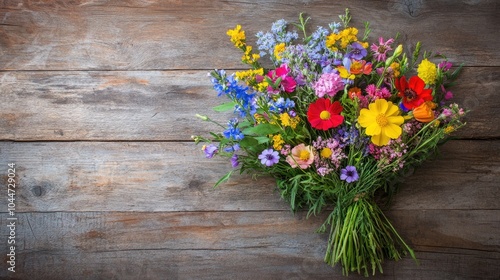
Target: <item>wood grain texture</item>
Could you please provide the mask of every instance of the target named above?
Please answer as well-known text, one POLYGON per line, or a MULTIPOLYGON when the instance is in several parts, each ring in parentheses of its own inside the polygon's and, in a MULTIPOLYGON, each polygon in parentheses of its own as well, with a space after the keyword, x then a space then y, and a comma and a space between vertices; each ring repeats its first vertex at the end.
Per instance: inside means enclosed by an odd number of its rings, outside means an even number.
MULTIPOLYGON (((500 152, 499 100, 497 90, 500 86, 500 58, 497 54, 499 17, 499 3, 495 0, 412 0, 394 1, 260 0, 256 1, 100 0, 18 0, 0 0, 0 185, 7 181, 7 163, 16 162, 17 273, 7 273, 7 230, 6 187, 0 189, 0 279, 46 280, 79 279, 342 279, 340 267, 331 268, 322 263, 327 235, 314 233, 328 213, 306 219, 304 211, 293 214, 279 196, 272 179, 236 175, 218 189, 211 187, 231 166, 223 159, 205 159, 199 147, 190 142, 190 136, 219 129, 195 119, 194 113, 207 114, 224 123, 229 115, 212 113, 211 107, 220 104, 205 73, 214 68, 236 70, 244 67, 239 60, 241 53, 232 46, 225 34, 227 29, 242 24, 250 44, 254 44, 256 31, 267 30, 276 19, 296 20, 301 11, 312 17, 310 29, 339 20, 337 16, 348 6, 354 17, 352 24, 361 28, 365 20, 371 21, 371 41, 401 32, 400 40, 408 52, 417 41, 422 41, 423 49, 442 52, 456 65, 463 62, 465 66, 457 86, 453 89, 456 102, 471 110, 467 117, 467 127, 455 135, 459 138, 442 145, 440 156, 418 168, 401 176, 402 186, 386 214, 406 241, 416 250, 419 266, 409 258, 384 263, 384 273, 372 279, 500 279, 500 152)), ((350 278, 363 278, 354 274, 350 278)))
POLYGON ((345 8, 350 8, 354 17, 353 24, 362 29, 364 20, 372 22, 373 36, 393 37, 399 31, 405 47, 409 47, 418 41, 422 41, 425 49, 439 51, 448 55, 452 62, 463 62, 467 65, 496 66, 500 65, 500 58, 494 54, 500 42, 496 34, 500 21, 498 17, 498 2, 494 0, 460 1, 449 0, 441 1, 335 1, 299 1, 267 0, 243 2, 239 1, 151 1, 129 0, 96 1, 92 0, 66 1, 6 1, 0 2, 0 41, 2 52, 0 59, 0 69, 7 70, 125 70, 204 69, 242 67, 234 58, 240 56, 225 37, 225 31, 239 23, 246 29, 250 41, 255 41, 253 34, 260 30, 268 30, 275 19, 284 18, 289 21, 296 21, 300 12, 305 12, 313 17, 310 27, 328 24, 333 21, 338 21, 345 8))
MULTIPOLYGON (((279 197, 272 178, 261 178, 254 180, 248 176, 233 176, 228 183, 215 190, 211 187, 230 167, 229 161, 224 159, 204 159, 200 147, 190 143, 144 143, 88 142, 42 143, 2 142, 0 146, 3 155, 0 166, 5 166, 10 162, 16 162, 20 193, 17 202, 20 212, 41 211, 248 211, 271 210, 287 210, 289 206, 279 197)), ((500 191, 497 180, 500 175, 500 155, 490 153, 500 149, 498 141, 456 141, 447 142, 442 148, 440 157, 401 177, 404 184, 393 205, 393 209, 499 209, 500 191)), ((0 195, 6 196, 6 189, 0 189, 0 195)))
MULTIPOLYGON (((126 212, 70 212, 28 213, 19 215, 18 233, 23 265, 17 272, 19 279, 159 279, 253 279, 257 277, 267 279, 329 279, 342 276, 339 267, 332 268, 322 263, 327 235, 314 233, 327 215, 305 219, 304 212, 293 215, 287 211, 247 212, 232 212, 148 213, 126 212)), ((497 219, 500 210, 482 211, 401 210, 388 212, 403 236, 414 246, 421 262, 419 266, 407 257, 400 262, 387 262, 384 266, 385 275, 374 279, 410 277, 414 279, 445 279, 456 277, 463 279, 496 279, 500 274, 497 265, 500 254, 500 243, 496 236, 498 229, 497 219), (430 230, 422 232, 414 227, 416 223, 433 225, 430 230), (460 223, 470 225, 465 231, 452 226, 460 223)), ((356 279, 362 279, 356 274, 351 274, 356 279)))
MULTIPOLYGON (((207 75, 208 71, 59 71, 53 72, 37 71, 0 72, 0 90, 5 101, 0 104, 0 139, 21 141, 40 140, 50 141, 93 140, 161 140, 190 140, 191 135, 208 135, 208 131, 220 131, 219 127, 202 121, 194 117, 195 113, 205 114, 222 123, 226 123, 231 114, 220 114, 213 111, 212 107, 225 102, 225 98, 217 98, 207 75)), ((500 107, 497 91, 500 86, 500 67, 466 67, 460 77, 460 81, 452 90, 455 96, 455 101, 471 111, 467 118, 468 126, 454 135, 461 138, 500 138, 500 126, 494 120, 500 107)))

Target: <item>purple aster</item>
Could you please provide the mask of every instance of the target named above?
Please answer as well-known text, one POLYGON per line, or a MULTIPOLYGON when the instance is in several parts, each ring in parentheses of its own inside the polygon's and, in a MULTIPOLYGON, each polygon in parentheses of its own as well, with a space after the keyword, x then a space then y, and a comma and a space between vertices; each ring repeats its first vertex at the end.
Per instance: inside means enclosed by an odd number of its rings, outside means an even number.
POLYGON ((354 42, 348 47, 350 47, 350 51, 346 56, 351 59, 360 60, 367 55, 367 51, 360 43, 356 42, 354 42))
POLYGON ((269 167, 279 162, 279 155, 277 151, 275 151, 272 149, 265 149, 258 157, 258 159, 260 159, 262 164, 263 164, 269 167))
POLYGON ((210 145, 204 145, 202 148, 202 149, 205 153, 206 158, 212 158, 218 151, 218 147, 212 144, 208 144, 210 145))
POLYGON ((346 168, 342 169, 341 168, 341 172, 340 179, 345 181, 348 183, 354 182, 358 180, 359 178, 356 168, 353 166, 346 166, 346 168))

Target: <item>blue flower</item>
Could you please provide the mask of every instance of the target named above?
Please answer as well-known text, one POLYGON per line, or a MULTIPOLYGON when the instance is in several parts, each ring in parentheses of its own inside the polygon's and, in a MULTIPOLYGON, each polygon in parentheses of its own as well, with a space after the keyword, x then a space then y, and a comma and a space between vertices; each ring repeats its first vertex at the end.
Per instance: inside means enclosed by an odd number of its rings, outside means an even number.
POLYGON ((268 166, 268 167, 273 165, 279 162, 279 156, 278 152, 273 150, 274 149, 265 149, 258 157, 258 159, 260 159, 262 164, 268 166))
POLYGON ((275 112, 282 113, 291 109, 295 107, 295 102, 291 100, 288 98, 285 100, 282 96, 275 101, 270 101, 270 110, 275 112))
POLYGON ((349 51, 350 50, 346 56, 347 57, 351 59, 360 60, 364 58, 367 54, 367 50, 359 43, 357 42, 355 42, 348 46, 349 51))
POLYGON ((205 153, 206 158, 212 158, 218 151, 218 147, 212 144, 208 144, 210 145, 204 145, 202 148, 202 149, 205 153))
POLYGON ((231 164, 233 168, 237 167, 239 165, 238 156, 237 154, 233 154, 233 155, 230 160, 231 160, 231 164))
POLYGON ((341 168, 341 172, 340 179, 345 181, 348 183, 354 182, 358 180, 359 178, 357 171, 355 167, 356 166, 346 166, 346 168, 342 169, 341 168))

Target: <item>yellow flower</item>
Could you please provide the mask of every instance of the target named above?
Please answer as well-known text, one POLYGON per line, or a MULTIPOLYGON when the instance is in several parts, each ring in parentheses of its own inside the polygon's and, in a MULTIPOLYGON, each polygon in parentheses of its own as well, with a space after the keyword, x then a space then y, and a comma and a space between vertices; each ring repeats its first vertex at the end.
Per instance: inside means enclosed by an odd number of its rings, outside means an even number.
POLYGON ((239 48, 245 45, 245 39, 246 41, 245 33, 242 29, 241 31, 241 25, 237 25, 235 29, 231 29, 227 31, 227 35, 230 36, 230 39, 234 46, 239 48))
POLYGON ((236 71, 235 74, 236 78, 241 81, 245 81, 246 85, 252 86, 256 89, 258 89, 257 83, 256 80, 256 76, 258 75, 262 76, 264 73, 263 67, 258 69, 251 69, 244 71, 236 71))
POLYGON ((288 127, 286 126, 290 126, 290 119, 291 119, 288 113, 283 113, 278 116, 280 116, 280 120, 283 126, 288 127))
POLYGON ((263 81, 257 84, 257 90, 260 92, 265 92, 267 89, 269 85, 267 81, 263 80, 263 81))
POLYGON ((418 78, 419 77, 427 84, 433 84, 436 82, 437 74, 437 66, 433 63, 429 61, 425 58, 419 65, 417 70, 418 74, 418 78))
POLYGON ((390 64, 390 67, 393 71, 393 77, 396 78, 400 76, 400 64, 396 62, 394 62, 390 64))
POLYGON ((344 79, 348 79, 353 80, 355 79, 355 75, 350 73, 344 66, 339 66, 338 68, 337 66, 338 73, 339 71, 339 76, 344 79))
POLYGON ((451 126, 447 126, 444 130, 445 135, 446 134, 449 134, 453 132, 454 130, 455 132, 455 128, 454 127, 450 125, 451 126))
POLYGON ((277 134, 272 137, 273 144, 273 148, 278 151, 282 149, 284 143, 285 143, 280 134, 277 134))
POLYGON ((288 113, 283 113, 279 115, 281 123, 284 127, 288 127, 289 126, 293 129, 295 129, 297 125, 300 121, 300 117, 296 116, 292 118, 288 113))
MULTIPOLYGON (((359 41, 357 39, 358 29, 354 28, 355 27, 351 27, 343 30, 337 34, 333 33, 327 36, 326 41, 326 47, 333 51, 338 51, 338 47, 335 45, 338 43, 342 49, 345 49, 350 43, 359 41)), ((368 43, 366 42, 360 42, 360 43, 364 48, 368 47, 368 43)))
POLYGON ((279 55, 285 50, 285 43, 279 43, 281 44, 277 44, 274 49, 274 55, 277 60, 281 60, 283 58, 279 55))
POLYGON ((249 46, 245 45, 244 48, 245 48, 243 56, 242 55, 242 60, 244 63, 251 64, 257 61, 260 57, 260 55, 258 54, 252 54, 252 46, 249 46))
POLYGON ((402 131, 401 125, 404 121, 404 118, 400 114, 399 108, 391 102, 384 99, 378 99, 369 105, 369 109, 362 108, 358 120, 359 125, 367 129, 365 133, 371 137, 371 142, 378 146, 382 146, 387 145, 390 139, 396 139, 401 135, 402 131))
POLYGON ((326 147, 322 149, 320 153, 321 157, 326 158, 330 158, 330 157, 332 154, 333 153, 331 149, 327 147, 326 147))

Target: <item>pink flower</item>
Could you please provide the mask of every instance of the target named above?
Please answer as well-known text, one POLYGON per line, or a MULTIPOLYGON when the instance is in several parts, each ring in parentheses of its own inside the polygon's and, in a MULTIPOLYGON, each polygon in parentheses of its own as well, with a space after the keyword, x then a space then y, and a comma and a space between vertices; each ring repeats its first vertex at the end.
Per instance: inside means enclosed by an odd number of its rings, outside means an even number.
POLYGON ((292 168, 300 167, 301 169, 305 169, 309 167, 313 162, 314 160, 314 154, 312 146, 305 146, 305 144, 300 144, 296 146, 291 150, 291 155, 287 156, 286 161, 290 164, 292 168))
POLYGON ((438 64, 438 68, 439 68, 444 72, 450 70, 452 66, 452 63, 447 61, 442 61, 442 62, 438 64))
POLYGON ((394 42, 394 39, 388 39, 385 43, 382 37, 380 37, 379 40, 379 45, 372 44, 371 49, 374 53, 374 56, 376 56, 377 61, 385 61, 386 59, 386 52, 393 49, 389 46, 394 42))
POLYGON ((442 85, 441 84, 441 89, 444 94, 444 100, 448 101, 449 100, 453 98, 453 93, 451 91, 447 91, 445 87, 442 85))
POLYGON ((341 77, 338 74, 334 73, 325 73, 320 76, 320 77, 316 83, 314 83, 313 87, 315 90, 316 95, 321 98, 322 97, 326 94, 327 94, 332 97, 339 91, 343 89, 344 88, 344 84, 341 77))
POLYGON ((267 76, 272 82, 268 87, 268 92, 274 94, 278 94, 281 90, 290 93, 294 91, 296 87, 297 83, 293 77, 289 76, 290 69, 288 68, 287 64, 280 65, 280 67, 268 72, 267 76), (279 84, 276 84, 278 81, 279 78, 280 80, 279 84))
POLYGON ((365 90, 368 95, 372 101, 373 101, 380 98, 383 99, 387 99, 391 97, 391 93, 390 92, 387 88, 383 87, 381 88, 377 88, 375 84, 371 84, 367 86, 365 90))

